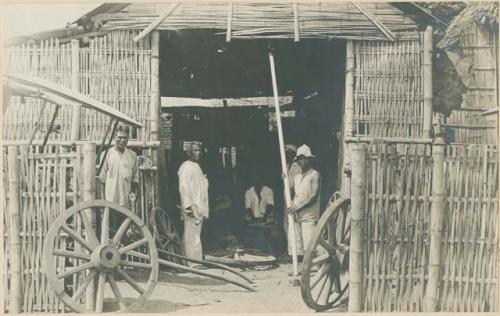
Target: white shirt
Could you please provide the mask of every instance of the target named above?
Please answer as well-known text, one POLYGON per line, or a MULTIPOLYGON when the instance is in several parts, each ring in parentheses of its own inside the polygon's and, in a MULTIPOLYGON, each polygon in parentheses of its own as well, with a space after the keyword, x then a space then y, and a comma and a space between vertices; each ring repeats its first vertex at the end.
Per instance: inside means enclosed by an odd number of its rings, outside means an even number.
POLYGON ((108 152, 99 176, 101 182, 105 183, 105 199, 117 203, 122 206, 129 207, 130 200, 129 195, 131 191, 131 185, 132 181, 138 183, 139 181, 137 158, 136 153, 126 147, 123 153, 119 151, 116 147, 112 147, 108 152))
POLYGON ((262 186, 260 196, 260 201, 254 187, 248 189, 245 194, 245 209, 251 209, 255 218, 261 218, 265 216, 266 209, 268 205, 274 206, 274 201, 273 192, 270 188, 266 186, 262 186))
MULTIPOLYGON (((293 199, 293 204, 298 204, 309 198, 313 195, 312 186, 313 176, 316 175, 320 177, 319 173, 315 169, 310 169, 305 173, 301 173, 295 176, 294 181, 294 189, 295 195, 293 199)), ((298 213, 300 220, 318 220, 320 211, 320 199, 319 194, 315 202, 299 211, 298 213)))
POLYGON ((209 184, 198 163, 187 160, 180 167, 178 171, 179 181, 179 189, 182 208, 186 209, 195 204, 200 213, 199 216, 209 217, 209 209, 208 188, 209 184))

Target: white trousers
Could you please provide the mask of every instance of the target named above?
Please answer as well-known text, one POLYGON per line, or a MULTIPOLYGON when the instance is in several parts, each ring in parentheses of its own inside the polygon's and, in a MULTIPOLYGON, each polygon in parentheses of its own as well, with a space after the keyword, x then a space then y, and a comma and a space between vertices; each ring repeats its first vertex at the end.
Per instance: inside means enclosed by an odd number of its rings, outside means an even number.
POLYGON ((184 217, 184 237, 183 235, 184 248, 186 257, 198 260, 203 260, 202 250, 201 235, 202 225, 203 221, 198 224, 196 224, 194 219, 184 217))
MULTIPOLYGON (((305 251, 306 251, 313 234, 316 225, 314 221, 299 222, 295 221, 294 222, 295 239, 296 245, 296 249, 297 255, 304 255, 305 251)), ((292 250, 291 233, 288 226, 288 220, 286 222, 287 226, 285 230, 287 232, 288 250, 288 254, 292 256, 292 250)), ((286 218, 288 219, 288 214, 286 218)))

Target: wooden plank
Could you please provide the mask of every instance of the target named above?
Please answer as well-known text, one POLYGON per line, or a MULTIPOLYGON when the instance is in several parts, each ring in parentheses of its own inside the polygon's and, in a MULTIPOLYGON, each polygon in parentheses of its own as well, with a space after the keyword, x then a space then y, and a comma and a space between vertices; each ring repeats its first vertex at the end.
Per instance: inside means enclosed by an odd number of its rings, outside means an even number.
MULTIPOLYGON (((263 106, 274 107, 274 97, 260 97, 238 98, 216 99, 185 98, 183 97, 161 97, 161 107, 165 108, 188 107, 209 107, 213 108, 224 107, 246 107, 263 106)), ((293 96, 279 96, 279 102, 280 106, 291 104, 293 100, 293 96)))
POLYGON ((133 38, 134 43, 139 41, 146 36, 151 32, 159 25, 163 22, 164 19, 168 16, 178 7, 180 3, 174 3, 169 7, 165 10, 154 20, 139 34, 133 38))
POLYGON ((227 26, 226 37, 226 42, 230 42, 231 40, 232 27, 233 15, 233 3, 229 3, 228 6, 227 26))
POLYGON ((45 79, 29 75, 11 74, 4 74, 8 79, 17 83, 22 84, 28 87, 32 87, 46 91, 46 93, 55 95, 76 103, 80 103, 85 107, 92 109, 105 114, 115 119, 138 128, 142 127, 142 124, 113 108, 97 100, 66 87, 45 79))
POLYGON ((384 34, 390 41, 395 41, 396 39, 396 35, 373 15, 371 14, 362 7, 359 3, 352 1, 350 2, 369 20, 376 26, 378 30, 384 34))

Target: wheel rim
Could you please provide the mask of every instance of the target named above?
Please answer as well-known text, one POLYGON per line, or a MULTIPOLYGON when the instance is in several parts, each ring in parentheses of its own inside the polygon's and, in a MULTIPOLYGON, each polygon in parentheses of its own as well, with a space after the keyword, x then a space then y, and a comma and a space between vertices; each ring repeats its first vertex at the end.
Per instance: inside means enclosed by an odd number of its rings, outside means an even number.
POLYGON ((96 200, 75 205, 64 212, 49 229, 44 246, 44 269, 49 283, 59 299, 74 312, 102 312, 107 294, 116 301, 121 309, 132 308, 150 296, 158 279, 158 255, 154 240, 146 225, 134 214, 125 208, 111 202, 102 200, 96 200), (140 284, 137 277, 132 276, 126 271, 129 267, 143 269, 148 272, 148 277, 145 285, 140 284), (96 294, 95 305, 82 302, 88 289, 94 281, 96 285, 96 294), (135 290, 133 300, 123 297, 118 285, 121 281, 135 290), (73 250, 59 247, 61 237, 72 240, 74 245, 73 250), (80 280, 77 288, 69 289, 64 284, 68 278, 80 280), (90 214, 102 217, 97 229, 93 228, 90 221, 90 214), (114 234, 110 224, 110 218, 123 221, 117 221, 118 229, 114 234), (63 257, 66 263, 58 269, 56 262, 63 257), (105 293, 106 283, 111 289, 111 293, 105 293), (130 231, 134 231, 135 237, 126 236, 130 231), (68 261, 73 263, 73 267, 66 266, 68 261))
POLYGON ((340 198, 329 205, 318 223, 304 256, 301 277, 301 291, 303 299, 307 306, 317 311, 322 311, 333 307, 341 302, 348 289, 348 268, 350 225, 349 216, 350 204, 350 200, 345 198, 340 198))

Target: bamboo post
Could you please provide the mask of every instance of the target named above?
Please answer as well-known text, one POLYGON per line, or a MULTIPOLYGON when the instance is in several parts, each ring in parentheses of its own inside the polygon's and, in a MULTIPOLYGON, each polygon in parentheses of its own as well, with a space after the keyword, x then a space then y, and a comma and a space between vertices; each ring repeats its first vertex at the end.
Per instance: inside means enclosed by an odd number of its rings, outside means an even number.
MULTIPOLYGON (((286 209, 291 207, 292 200, 288 177, 288 173, 286 161, 286 157, 284 147, 284 141, 279 104, 278 91, 275 68, 274 58, 272 52, 269 52, 269 56, 272 80, 273 87, 274 101, 278 133, 280 154, 283 178, 286 209)), ((295 220, 293 214, 288 214, 288 221, 289 227, 288 227, 290 238, 292 254, 294 285, 298 285, 298 273, 297 260, 296 239, 294 226, 295 220)))
POLYGON ((350 196, 350 191, 349 178, 347 174, 350 168, 351 156, 350 145, 344 142, 345 140, 352 137, 353 131, 354 109, 354 54, 353 43, 350 39, 346 44, 346 72, 345 79, 346 83, 345 92, 344 128, 343 135, 344 133, 343 168, 341 190, 342 194, 347 197, 350 196))
POLYGON ((20 221, 19 183, 19 167, 18 156, 19 148, 16 146, 8 146, 8 166, 9 188, 9 230, 10 252, 10 267, 11 279, 9 297, 9 310, 11 314, 18 314, 21 312, 22 296, 22 292, 21 283, 22 279, 21 270, 21 264, 20 229, 19 225, 20 221))
POLYGON ((351 234, 350 249, 349 272, 349 293, 348 312, 362 312, 363 282, 363 231, 365 188, 366 148, 365 144, 353 144, 352 153, 352 177, 351 200, 351 234))
POLYGON ((443 137, 439 134, 434 141, 432 150, 433 162, 432 185, 432 199, 430 219, 430 234, 429 267, 429 277, 426 290, 426 312, 433 312, 437 311, 439 295, 440 273, 441 245, 441 238, 443 226, 444 200, 445 189, 444 160, 445 141, 443 137))
POLYGON ((423 46, 423 92, 424 96, 423 103, 423 137, 428 138, 432 137, 432 123, 433 101, 433 92, 432 69, 433 39, 433 31, 432 26, 428 26, 424 33, 423 46))
MULTIPOLYGON (((96 188, 95 184, 96 178, 96 167, 95 163, 96 159, 96 144, 89 142, 83 145, 83 161, 82 165, 83 171, 83 200, 86 201, 92 200, 96 198, 96 188)), ((95 306, 95 291, 94 280, 92 280, 86 290, 86 297, 85 302, 87 310, 94 310, 95 306)), ((93 214, 91 209, 86 210, 84 214, 89 218, 92 225, 95 230, 96 224, 96 220, 93 214)))
POLYGON ((159 79, 159 49, 160 35, 159 31, 153 31, 151 34, 151 91, 150 114, 150 140, 159 140, 158 129, 158 125, 160 117, 160 102, 159 79))
MULTIPOLYGON (((76 91, 80 91, 79 87, 80 69, 79 43, 78 39, 72 39, 71 42, 71 88, 76 91)), ((81 104, 74 104, 72 110, 71 135, 70 137, 72 141, 79 140, 79 136, 81 120, 81 104)))

